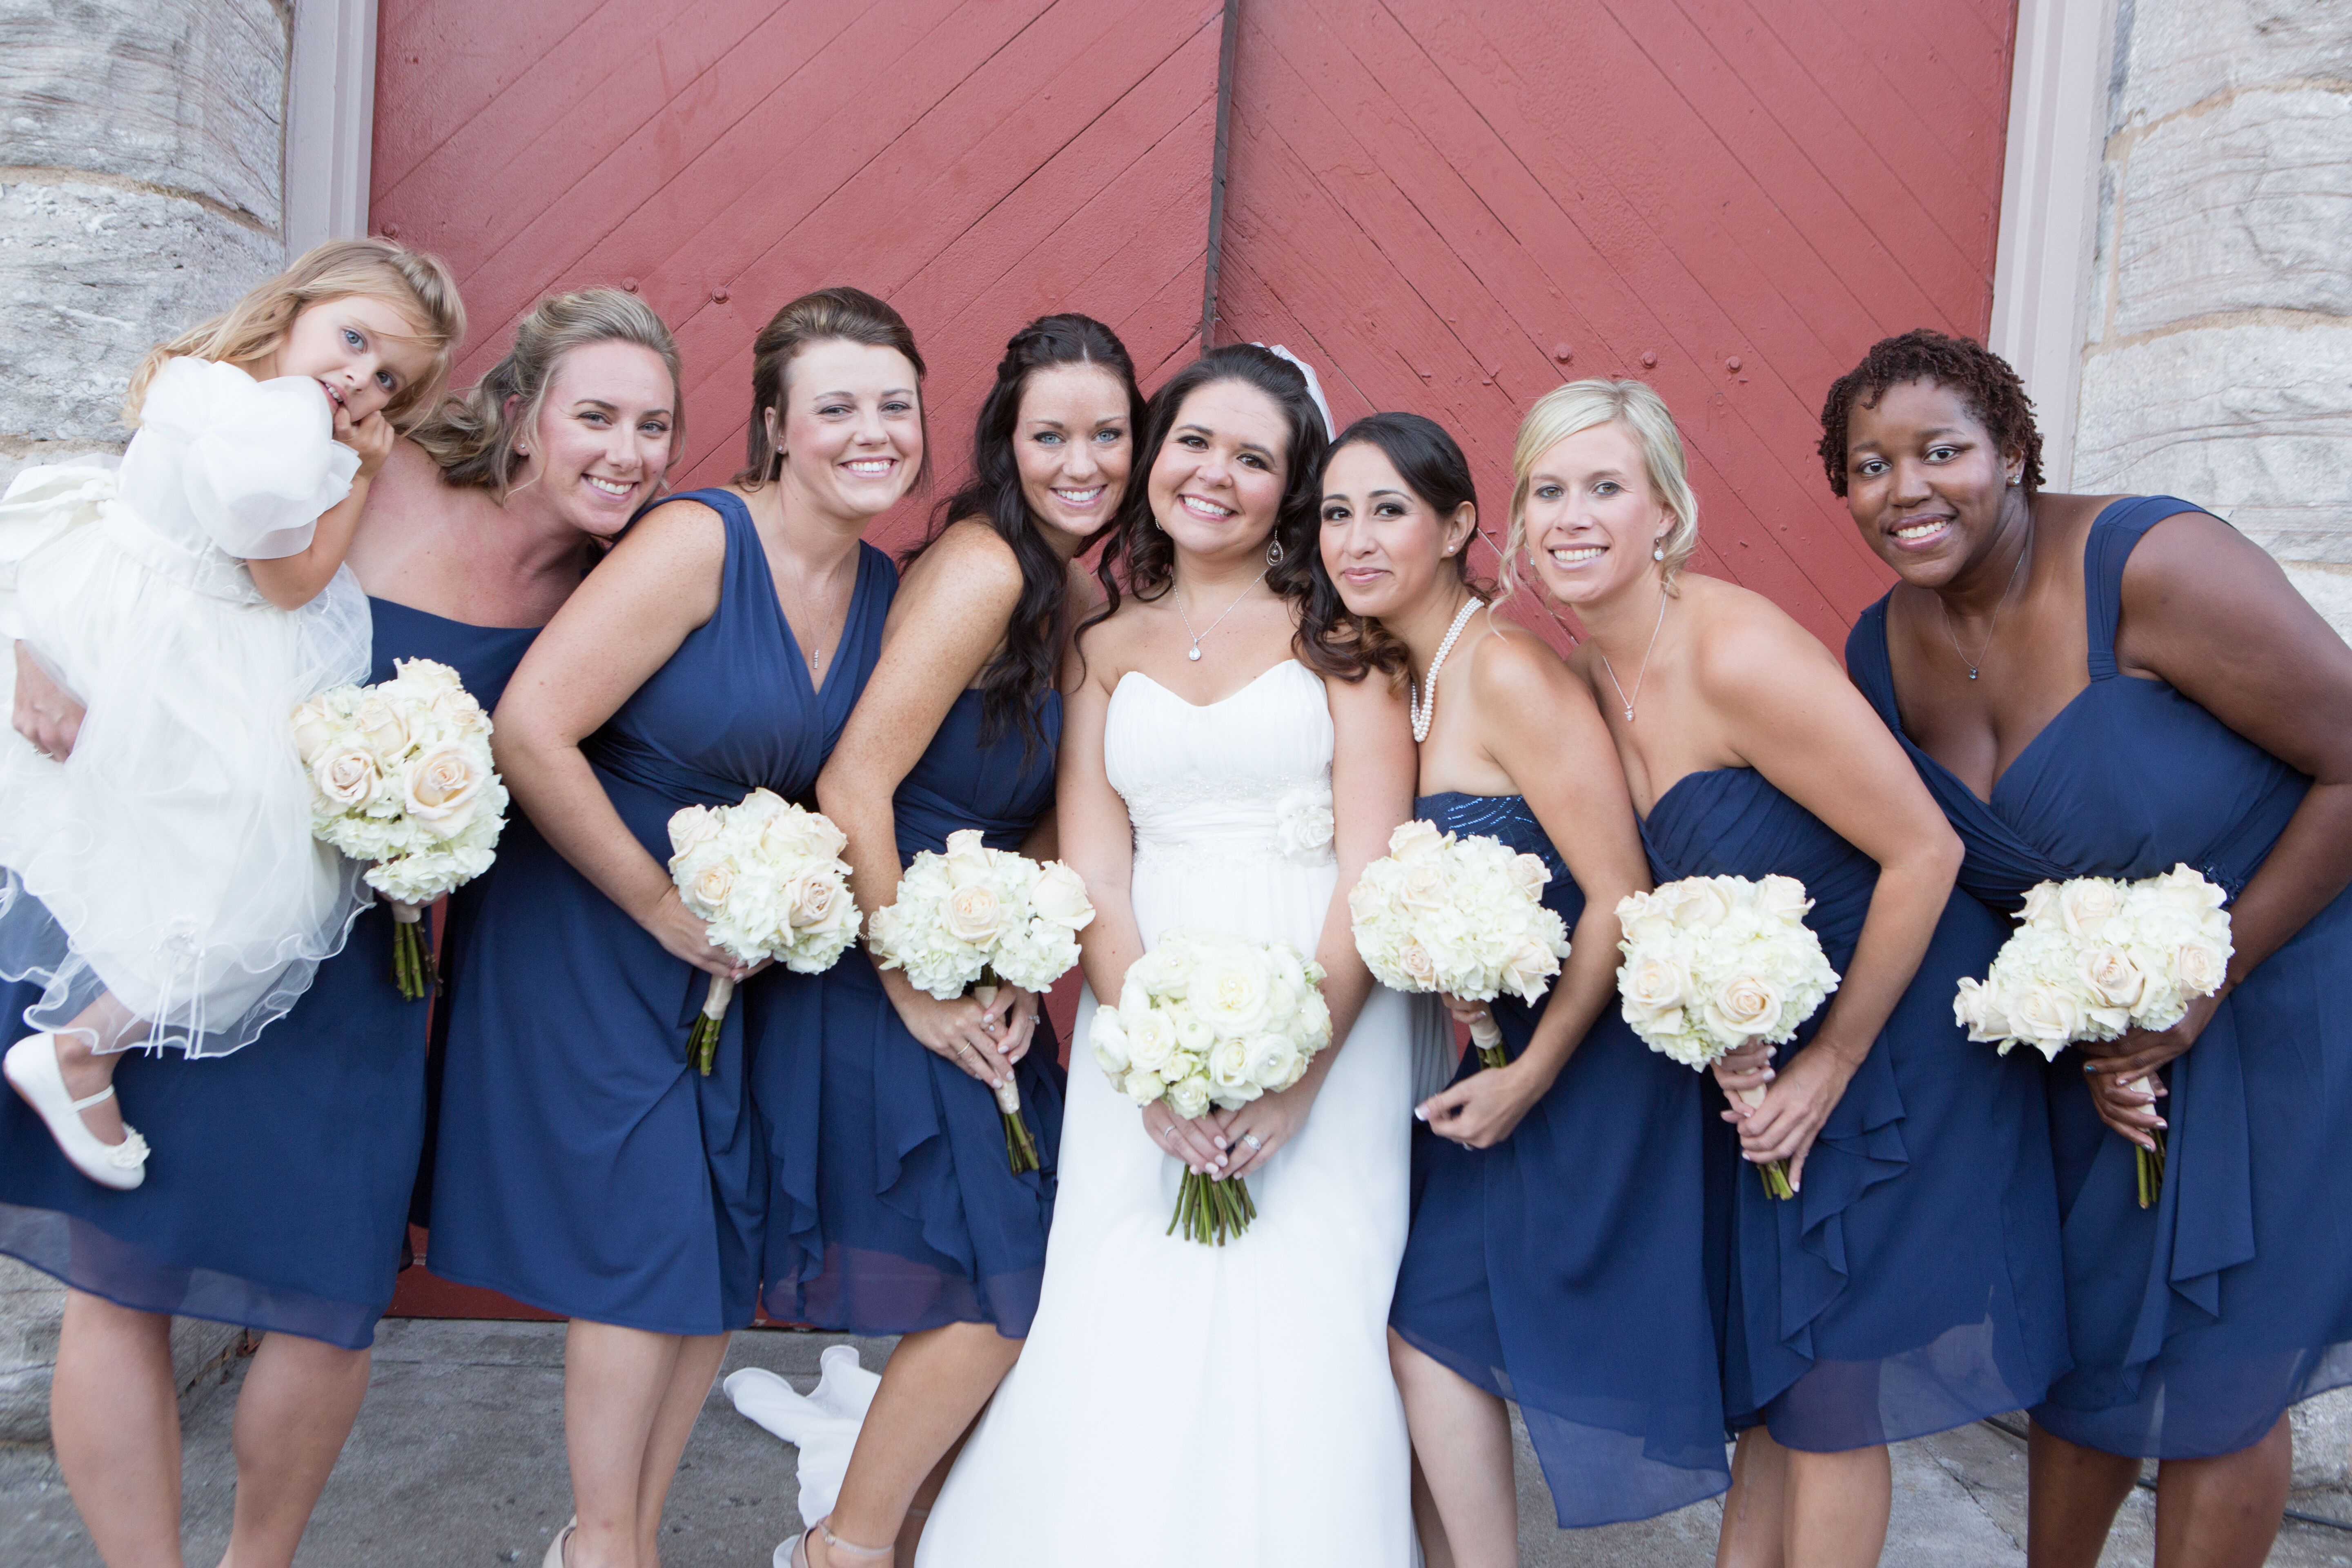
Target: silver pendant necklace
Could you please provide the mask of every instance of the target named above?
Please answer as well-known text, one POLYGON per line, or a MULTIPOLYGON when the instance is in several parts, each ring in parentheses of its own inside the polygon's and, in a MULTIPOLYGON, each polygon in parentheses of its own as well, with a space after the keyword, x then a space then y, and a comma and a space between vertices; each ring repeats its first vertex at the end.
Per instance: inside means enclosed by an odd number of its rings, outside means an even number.
POLYGON ((1474 595, 1459 609, 1430 665, 1424 685, 1417 686, 1409 679, 1409 706, 1413 737, 1417 744, 1425 742, 1433 719, 1439 672, 1469 618, 1484 602, 1474 595), (1423 705, 1422 695, 1425 689, 1427 698, 1426 707, 1423 705))
POLYGON ((1940 594, 1936 596, 1946 630, 1957 655, 1968 668, 1969 681, 1979 679, 1980 666, 1989 657, 1997 636, 1999 618, 2015 584, 2026 556, 2026 550, 2021 547, 2011 578, 1996 605, 1989 626, 1987 638, 1977 660, 1970 660, 1961 647, 1946 601, 1940 594))
POLYGON ((1634 721, 1636 702, 1646 673, 1647 663, 1663 626, 1668 596, 1662 583, 1660 606, 1657 622, 1639 668, 1633 694, 1629 697, 1614 674, 1613 668, 1605 653, 1595 643, 1595 651, 1599 653, 1622 706, 1623 716, 1628 724, 1634 721))
POLYGON ((1182 590, 1179 584, 1173 595, 1181 616, 1190 637, 1191 646, 1186 657, 1191 662, 1202 659, 1201 641, 1216 628, 1266 575, 1268 572, 1262 572, 1223 612, 1203 630, 1194 632, 1184 607, 1182 590))

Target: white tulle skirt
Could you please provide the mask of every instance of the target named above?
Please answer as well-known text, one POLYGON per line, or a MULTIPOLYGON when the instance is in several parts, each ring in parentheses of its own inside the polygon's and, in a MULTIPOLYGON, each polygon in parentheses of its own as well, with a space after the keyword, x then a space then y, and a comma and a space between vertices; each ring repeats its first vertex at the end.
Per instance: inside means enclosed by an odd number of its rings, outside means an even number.
MULTIPOLYGON (((28 1016, 36 1027, 63 1027, 103 990, 153 1026, 148 1044, 206 1057, 238 1049, 293 1005, 364 904, 358 866, 311 838, 308 786, 290 737, 292 709, 325 688, 368 679, 372 632, 365 597, 346 568, 310 605, 287 613, 263 600, 238 563, 174 544, 145 527, 119 501, 83 502, 88 515, 60 528, 16 568, 16 605, 26 644, 89 710, 69 759, 52 762, 11 729, 0 737, 0 975, 43 984, 47 994, 28 1016)), ((0 703, 13 702, 16 665, 0 647, 0 703)))

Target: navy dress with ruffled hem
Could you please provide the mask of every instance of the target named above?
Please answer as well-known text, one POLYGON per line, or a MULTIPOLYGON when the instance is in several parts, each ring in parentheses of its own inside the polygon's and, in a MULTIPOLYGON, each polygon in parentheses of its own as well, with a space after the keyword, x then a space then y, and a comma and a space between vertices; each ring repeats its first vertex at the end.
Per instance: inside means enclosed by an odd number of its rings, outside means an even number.
MULTIPOLYGON (((464 934, 446 1048, 427 1268, 447 1279, 490 1288, 559 1314, 667 1334, 715 1334, 748 1325, 756 1310, 764 1215, 767 1139, 747 1095, 746 1026, 781 995, 814 991, 818 978, 772 966, 738 987, 707 1077, 688 1061, 686 1039, 709 990, 709 976, 675 957, 517 816, 500 850, 507 868, 464 934)), ((743 501, 730 492, 712 489, 677 496, 712 507, 725 525, 726 554, 719 607, 582 747, 609 800, 646 852, 667 864, 669 817, 682 806, 733 805, 756 787, 805 798, 874 665, 897 576, 882 552, 864 544, 840 647, 817 689, 782 612, 764 547, 743 501)))
MULTIPOLYGON (((68 1166, 37 1117, 13 1094, 0 1094, 0 1248, 79 1289, 137 1310, 196 1317, 364 1349, 394 1292, 425 1128, 427 999, 404 1000, 393 981, 393 919, 381 903, 365 909, 294 1008, 240 1052, 194 1061, 178 1053, 128 1052, 115 1077, 126 1116, 154 1146, 142 1187, 121 1194, 99 1186, 68 1166)), ((494 706, 537 629, 476 626, 373 599, 373 682, 392 678, 394 659, 425 658, 450 665, 486 708, 494 706)), ((7 1040, 29 1032, 23 1015, 41 992, 22 982, 4 988, 7 1040)), ((494 866, 452 899, 470 903, 507 871, 505 842, 494 866)))
MULTIPOLYGON (((771 1114, 774 1171, 767 1253, 766 1310, 776 1319, 867 1335, 907 1333, 962 1322, 992 1322, 1006 1338, 1024 1338, 1038 1302, 1052 1213, 1065 1079, 1051 1024, 1044 1016, 1014 1075, 1042 1169, 1012 1173, 999 1109, 990 1089, 914 1040, 862 948, 848 952, 799 1004, 764 1013, 756 1049, 752 1095, 771 1114), (814 1125, 789 1113, 807 1102, 819 1108, 814 1125)), ((950 832, 977 827, 990 848, 1015 851, 1053 800, 1062 699, 1049 691, 1036 713, 1045 744, 1030 746, 1015 732, 983 742, 981 692, 963 691, 893 799, 901 865, 921 851, 942 851, 950 832)))
MULTIPOLYGON (((1708 1139, 1709 1185, 1722 1215, 1725 1407, 1736 1428, 1763 1423, 1784 1447, 1827 1453, 1906 1440, 2034 1404, 2068 1363, 2059 1276, 2058 1214, 2039 1059, 2029 1052, 2003 1058, 1967 1039, 1951 1011, 1959 977, 1984 974, 2008 928, 1977 900, 1955 889, 1912 981, 1815 1141, 1794 1199, 1770 1199, 1726 1123, 1708 1139)), ((1723 768, 1685 775, 1655 802, 1643 832, 1658 883, 1701 874, 1799 879, 1814 902, 1806 921, 1841 974, 1851 961, 1878 877, 1877 865, 1751 768, 1723 768)), ((1778 1060, 1783 1072, 1816 1035, 1827 1002, 1778 1060)), ((1710 1086, 1710 1110, 1726 1103, 1710 1086)))
MULTIPOLYGON (((2224 997, 2192 1048, 2164 1068, 2168 1159, 2158 1204, 2140 1209, 2133 1147, 2098 1120, 2077 1062, 2063 1056, 2046 1075, 2063 1211, 2066 1300, 2074 1367, 2032 1413, 2047 1430, 2078 1445, 2134 1458, 2195 1458, 2236 1452, 2262 1439, 2291 1405, 2352 1381, 2352 889, 2330 903, 2224 997)), ((1961 885, 1997 909, 2013 911, 2033 884, 2089 875, 2137 879, 2188 863, 2234 898, 2261 867, 2309 788, 2309 778, 2235 732, 2167 682, 2123 675, 2115 658, 2125 563, 2145 531, 2169 516, 2202 510, 2169 496, 2120 500, 2093 521, 2084 567, 2090 683, 2017 755, 1985 801, 1903 734, 1886 647, 1884 600, 1865 611, 1848 640, 1848 665, 1946 811, 1967 848, 1961 885)))
MULTIPOLYGON (((1705 1112, 1699 1075, 1647 1048, 1612 1005, 1587 1033, 1551 1087, 1501 1144, 1471 1151, 1414 1124, 1414 1208, 1389 1321, 1404 1340, 1480 1388, 1518 1403, 1564 1529, 1654 1517, 1725 1491, 1729 1484, 1716 1342, 1705 1266, 1706 1197, 1701 1163, 1705 1112)), ((1586 900, 1524 798, 1446 793, 1418 799, 1414 815, 1456 835, 1487 837, 1543 859, 1552 873, 1543 900, 1573 930, 1586 900)), ((1512 1058, 1525 1051, 1550 994, 1531 1005, 1506 994, 1491 1005, 1512 1058)), ((1476 1053, 1465 1051, 1455 1082, 1482 1069, 1476 1053)))

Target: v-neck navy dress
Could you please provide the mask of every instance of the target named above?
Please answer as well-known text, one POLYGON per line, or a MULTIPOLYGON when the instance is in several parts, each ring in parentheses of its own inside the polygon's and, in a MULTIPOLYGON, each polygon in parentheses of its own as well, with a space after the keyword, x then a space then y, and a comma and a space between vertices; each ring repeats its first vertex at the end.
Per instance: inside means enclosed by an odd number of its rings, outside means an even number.
MULTIPOLYGON (((775 992, 815 984, 775 965, 740 986, 707 1078, 688 1062, 686 1038, 709 988, 709 976, 677 958, 574 868, 517 814, 499 849, 505 871, 465 932, 446 1049, 427 1266, 436 1274, 572 1317, 671 1334, 712 1334, 748 1325, 756 1307, 765 1209, 766 1142, 746 1093, 745 1019, 775 992)), ((714 509, 725 525, 726 554, 719 607, 582 748, 616 810, 649 855, 668 861, 667 819, 681 806, 731 805, 757 787, 805 797, 876 661, 897 574, 881 551, 864 544, 838 656, 816 689, 779 605, 764 548, 744 503, 730 492, 710 489, 681 496, 714 509)))
MULTIPOLYGON (((365 1349, 394 1290, 425 1125, 427 999, 403 999, 393 981, 391 914, 379 903, 365 910, 293 1009, 241 1052, 194 1061, 178 1053, 127 1052, 115 1079, 129 1120, 154 1143, 145 1183, 129 1193, 106 1190, 70 1168, 37 1116, 13 1094, 0 1095, 0 1247, 75 1287, 138 1310, 197 1317, 365 1349)), ((476 626, 373 598, 373 682, 391 679, 396 658, 428 658, 450 665, 486 708, 494 706, 537 629, 476 626)), ((22 1037, 37 985, 0 985, 5 1040, 22 1037)), ((503 837, 497 864, 452 899, 467 904, 508 872, 503 837)))
MULTIPOLYGON (((2067 1363, 2059 1276, 2058 1217, 2039 1058, 1971 1044, 1952 1016, 1958 978, 1983 974, 2007 934, 2003 921, 1956 888, 1911 982, 1817 1137, 1793 1199, 1770 1199, 1727 1123, 1707 1140, 1711 1191, 1727 1225, 1724 1355, 1725 1406, 1735 1427, 1762 1422, 1783 1446, 1825 1453, 1902 1441, 2035 1404, 2067 1363)), ((1814 900, 1806 921, 1841 975, 1850 965, 1877 880, 1878 865, 1754 770, 1739 766, 1686 774, 1656 801, 1642 830, 1658 883, 1696 875, 1792 876, 1814 900)), ((1780 1057, 1783 1072, 1810 1044, 1831 1005, 1825 1002, 1780 1057)))
MULTIPOLYGON (((908 1333, 962 1321, 992 1323, 1006 1338, 1024 1338, 1037 1307, 1052 1214, 1065 1081, 1052 1025, 1044 1016, 1014 1075, 1042 1169, 1013 1173, 993 1092, 910 1035, 861 946, 807 987, 758 1015, 752 1092, 765 1121, 773 1162, 765 1304, 772 1318, 865 1334, 908 1333)), ((942 851, 950 832, 978 827, 989 847, 1014 851, 1053 802, 1062 697, 1049 690, 1036 711, 1045 743, 1030 746, 1017 731, 983 740, 982 693, 963 691, 893 798, 896 835, 902 865, 922 851, 942 851)))
MULTIPOLYGON (((2223 999, 2194 1046, 2165 1068, 2168 1158, 2158 1203, 2139 1208, 2133 1146, 2099 1121, 2075 1058, 2063 1055, 2046 1075, 2062 1202, 2068 1318, 2075 1367, 2032 1414, 2065 1440, 2118 1455, 2179 1459, 2232 1453, 2260 1440, 2292 1404, 2352 1381, 2352 890, 2337 897, 2223 999)), ((1865 611, 1848 639, 1849 670, 1909 753, 1967 847, 1961 885, 1996 909, 2013 911, 2036 882, 2093 875, 2137 880, 2188 863, 2235 897, 2261 867, 2309 787, 2308 778, 2234 731, 2167 682, 2123 675, 2115 657, 2125 563, 2150 526, 2195 507, 2161 495, 2116 501, 2090 527, 2084 563, 2089 683, 2015 758, 1985 801, 1903 733, 1887 653, 1885 600, 1865 611)))

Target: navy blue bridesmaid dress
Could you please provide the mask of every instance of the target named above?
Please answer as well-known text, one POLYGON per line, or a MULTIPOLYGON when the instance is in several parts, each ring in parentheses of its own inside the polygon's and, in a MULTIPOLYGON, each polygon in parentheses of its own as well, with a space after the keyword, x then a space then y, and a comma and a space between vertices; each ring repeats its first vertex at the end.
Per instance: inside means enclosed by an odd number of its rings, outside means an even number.
MULTIPOLYGON (((2291 1404, 2352 1381, 2352 890, 2338 896, 2224 998, 2192 1048, 2167 1067, 2168 1163, 2158 1203, 2139 1208, 2133 1147, 2099 1121, 2075 1059, 2063 1056, 2046 1074, 2063 1214, 2066 1301, 2074 1367, 2032 1413, 2046 1429, 2073 1443, 2126 1457, 2188 1459, 2232 1453, 2262 1439, 2291 1404)), ((1968 848, 1961 885, 1997 909, 2013 911, 2034 883, 2088 875, 2140 879, 2185 862, 2236 897, 2262 865, 2309 787, 2309 779, 2232 731, 2165 681, 2123 676, 2114 657, 2125 564, 2144 532, 2164 518, 2200 509, 2161 495, 2116 501, 2093 522, 2084 551, 2089 684, 2018 754, 1985 800, 1904 736, 1906 747, 1968 848)), ((1889 726, 1901 737, 1881 603, 1865 612, 1848 640, 1849 668, 1889 726)))
MULTIPOLYGON (((1723 1270, 1723 1371, 1727 1411, 1735 1428, 1762 1423, 1783 1446, 1832 1453, 1906 1440, 2034 1404, 2068 1363, 2059 1269, 2058 1216, 2039 1058, 2029 1052, 2004 1058, 1967 1039, 1951 1012, 1958 978, 1983 974, 2006 935, 2005 924, 1975 899, 1955 889, 1912 981, 1815 1140, 1793 1199, 1772 1200, 1722 1121, 1706 1142, 1710 1186, 1727 1233, 1716 1257, 1723 1270)), ((1851 962, 1878 877, 1877 865, 1751 768, 1724 768, 1686 774, 1655 802, 1643 831, 1658 883, 1700 875, 1796 877, 1814 901, 1806 921, 1841 974, 1851 962)), ((1781 1071, 1810 1044, 1831 1004, 1825 1003, 1780 1056, 1781 1071)))
MULTIPOLYGON (((1715 1333, 1705 1267, 1706 1206, 1701 1144, 1706 1127, 1700 1075, 1647 1048, 1612 1005, 1588 1032, 1551 1087, 1504 1142, 1469 1151, 1415 1124, 1414 1209, 1389 1320, 1402 1338, 1477 1386, 1517 1402, 1564 1528, 1582 1528, 1655 1516, 1725 1491, 1729 1483, 1715 1333)), ((1414 815, 1463 837, 1484 836, 1542 858, 1553 875, 1543 900, 1573 930, 1586 900, 1524 798, 1447 793, 1419 798, 1414 815)), ((1491 1005, 1512 1058, 1525 1051, 1550 994, 1532 1005, 1505 995, 1491 1005)), ((1481 1069, 1475 1052, 1465 1052, 1455 1081, 1481 1069)))
MULTIPOLYGON (((409 1201, 425 1132, 427 999, 404 1000, 393 982, 392 917, 380 903, 367 908, 293 1009, 252 1044, 226 1057, 191 1062, 177 1053, 129 1052, 115 1078, 128 1117, 154 1145, 143 1185, 126 1194, 105 1190, 71 1170, 35 1114, 12 1094, 0 1095, 0 1248, 81 1289, 139 1310, 198 1317, 366 1349, 402 1267, 409 1201)), ((537 629, 477 626, 373 599, 373 682, 392 677, 395 658, 430 658, 451 666, 485 708, 494 706, 537 629)), ((28 1033, 22 1017, 37 987, 6 986, 6 1038, 28 1033)), ((496 864, 456 898, 473 900, 507 871, 504 839, 496 864)))
MULTIPOLYGON (((755 1310, 765 1205, 765 1140, 746 1096, 745 1023, 776 990, 814 989, 814 979, 773 966, 738 987, 708 1077, 688 1062, 686 1037, 708 992, 709 976, 669 953, 518 816, 500 852, 506 869, 463 931, 443 1070, 427 1267, 446 1279, 489 1288, 556 1313, 665 1334, 714 1334, 748 1325, 755 1310)), ((817 689, 782 613, 763 544, 740 498, 713 489, 683 495, 719 513, 727 548, 719 607, 582 747, 600 784, 646 852, 667 863, 667 820, 681 806, 731 805, 757 787, 804 797, 874 665, 896 575, 883 553, 864 545, 839 649, 817 689)))
MULTIPOLYGON (((753 1096, 776 1127, 764 1303, 772 1318, 863 1334, 907 1333, 959 1322, 990 1322, 1009 1338, 1024 1338, 1038 1301, 1052 1210, 1065 1080, 1051 1025, 1043 1016, 1014 1077, 1043 1169, 1016 1175, 1011 1171, 1000 1112, 990 1089, 917 1042, 902 1023, 862 947, 850 952, 803 998, 814 1010, 764 1009, 753 1070, 753 1096), (816 1104, 814 1145, 793 1107, 816 1104)), ((1062 699, 1049 691, 1036 713, 1045 743, 1028 746, 1017 731, 983 742, 982 693, 963 691, 893 798, 901 865, 923 850, 942 851, 950 832, 978 827, 989 847, 1014 851, 1053 802, 1062 699)))

